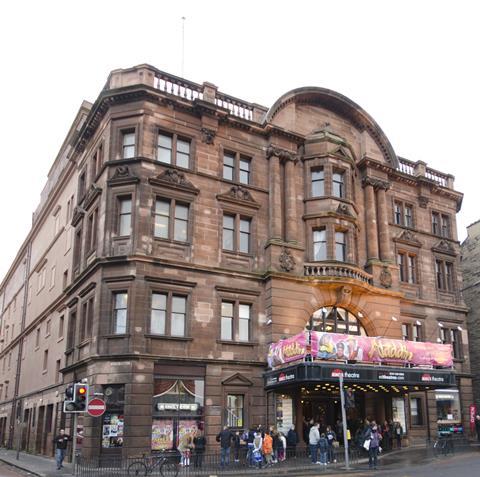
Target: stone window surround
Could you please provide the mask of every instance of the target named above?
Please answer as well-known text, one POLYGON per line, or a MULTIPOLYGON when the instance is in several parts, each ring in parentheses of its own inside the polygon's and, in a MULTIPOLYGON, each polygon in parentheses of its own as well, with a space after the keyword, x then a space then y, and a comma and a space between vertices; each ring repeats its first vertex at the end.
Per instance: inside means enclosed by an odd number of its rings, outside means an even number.
POLYGON ((196 139, 193 135, 179 131, 173 127, 170 128, 163 125, 154 125, 154 137, 151 151, 153 160, 160 165, 177 168, 180 170, 189 171, 196 171, 196 139), (172 162, 169 164, 158 160, 157 158, 158 136, 162 134, 172 138, 172 162), (185 168, 176 164, 176 154, 177 142, 179 139, 190 143, 189 152, 189 167, 185 168))
POLYGON ((430 233, 435 236, 440 237, 447 239, 453 239, 453 234, 451 214, 443 212, 439 210, 435 209, 430 209, 430 233), (433 221, 434 215, 437 215, 439 221, 438 223, 439 229, 439 233, 435 233, 433 229, 433 221), (443 217, 447 219, 448 226, 447 235, 442 234, 442 223, 443 217))
POLYGON ((219 174, 219 178, 231 184, 236 184, 247 187, 251 186, 255 186, 256 173, 255 164, 255 159, 256 155, 254 151, 249 150, 241 144, 235 143, 232 147, 222 144, 218 147, 219 153, 219 165, 220 169, 219 174), (224 157, 225 153, 235 154, 235 159, 234 180, 224 179, 223 174, 224 157), (241 157, 249 159, 250 163, 249 180, 248 184, 239 181, 239 168, 240 164, 239 162, 241 157))
POLYGON ((257 248, 256 244, 257 242, 256 217, 251 210, 246 210, 243 206, 236 207, 233 205, 228 204, 218 208, 221 213, 219 216, 219 248, 222 252, 222 254, 230 255, 234 255, 246 257, 252 257, 255 255, 257 248), (234 250, 227 250, 223 248, 223 217, 226 215, 235 216, 234 241, 234 250), (242 252, 239 249, 240 219, 249 220, 250 222, 250 234, 249 251, 248 253, 242 252))
POLYGON ((136 187, 134 186, 117 187, 112 194, 111 199, 113 203, 112 211, 113 211, 109 220, 110 222, 111 235, 113 240, 129 238, 130 239, 135 236, 136 230, 135 225, 137 208, 135 207, 136 199, 136 187), (120 202, 122 199, 130 197, 132 203, 131 218, 131 231, 129 235, 123 236, 119 235, 120 217, 119 219, 120 209, 120 202))
POLYGON ((111 279, 104 279, 105 285, 106 285, 102 294, 103 298, 100 299, 106 300, 107 308, 102 315, 108 317, 108 319, 100 320, 98 332, 98 337, 109 338, 124 338, 130 336, 130 326, 132 299, 132 283, 136 277, 129 275, 127 276, 112 277, 111 279), (120 293, 122 292, 127 293, 127 309, 126 330, 126 334, 115 334, 113 329, 114 307, 115 293, 120 293))
POLYGON ((341 263, 348 263, 357 266, 355 242, 355 228, 352 223, 345 221, 338 223, 338 219, 329 217, 327 218, 310 218, 305 220, 307 233, 306 244, 306 262, 315 262, 314 258, 313 241, 313 233, 315 230, 326 229, 327 251, 327 257, 326 261, 331 262, 337 261, 335 258, 335 232, 344 232, 346 235, 346 261, 341 263))
POLYGON ((336 158, 329 156, 325 157, 309 159, 305 161, 305 184, 304 197, 307 199, 321 199, 330 198, 351 201, 353 197, 352 174, 351 165, 336 158), (312 196, 312 171, 318 170, 323 169, 324 173, 324 196, 312 196), (342 197, 334 196, 333 193, 333 172, 338 172, 343 173, 344 179, 343 183, 344 193, 342 197))
POLYGON ((452 295, 457 293, 457 286, 456 282, 457 278, 457 267, 456 260, 450 256, 444 256, 438 253, 433 252, 433 272, 434 276, 435 288, 438 292, 452 295), (442 262, 442 273, 444 284, 445 286, 447 283, 447 279, 446 268, 445 264, 448 263, 452 265, 451 284, 451 289, 446 286, 439 288, 438 284, 436 266, 437 261, 442 262))
POLYGON ((415 286, 421 284, 421 273, 419 265, 420 261, 419 260, 418 252, 410 250, 408 247, 397 247, 396 254, 396 262, 399 269, 399 281, 401 285, 415 286), (414 272, 413 281, 409 281, 409 262, 408 264, 409 257, 414 257, 414 272), (403 271, 405 280, 402 280, 401 277, 400 265, 398 259, 399 255, 402 255, 404 258, 404 269, 403 271))
POLYGON ((414 204, 408 200, 404 200, 399 198, 393 197, 392 200, 392 218, 393 216, 392 224, 398 226, 403 227, 407 229, 416 229, 416 212, 414 204), (413 225, 409 226, 405 224, 406 220, 405 209, 406 211, 406 205, 410 207, 412 211, 412 224, 413 225), (401 211, 401 223, 397 223, 395 213, 395 207, 397 204, 400 205, 401 211))
POLYGON ((135 149, 134 158, 141 155, 143 140, 142 142, 143 120, 143 116, 138 116, 135 121, 131 116, 127 118, 112 118, 110 129, 110 160, 125 160, 123 157, 123 135, 127 133, 135 133, 135 149))

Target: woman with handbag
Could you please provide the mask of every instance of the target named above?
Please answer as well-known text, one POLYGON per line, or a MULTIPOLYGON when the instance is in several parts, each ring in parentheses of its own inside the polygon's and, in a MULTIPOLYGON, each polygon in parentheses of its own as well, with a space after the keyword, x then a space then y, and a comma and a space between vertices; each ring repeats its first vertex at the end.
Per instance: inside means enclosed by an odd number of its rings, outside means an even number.
POLYGON ((377 464, 378 456, 380 445, 380 441, 382 437, 375 422, 376 421, 372 421, 369 434, 365 440, 364 447, 367 448, 368 446, 369 460, 369 468, 377 470, 377 464))

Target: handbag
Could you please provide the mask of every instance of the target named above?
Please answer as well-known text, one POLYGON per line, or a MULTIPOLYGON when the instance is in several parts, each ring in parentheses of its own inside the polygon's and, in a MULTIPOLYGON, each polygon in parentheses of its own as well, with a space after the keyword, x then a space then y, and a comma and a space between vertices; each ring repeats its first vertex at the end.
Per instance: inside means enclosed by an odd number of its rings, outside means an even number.
POLYGON ((366 439, 363 444, 364 449, 368 451, 370 447, 371 439, 366 439))
POLYGON ((338 448, 339 446, 339 442, 337 441, 333 441, 332 445, 334 448, 338 448))

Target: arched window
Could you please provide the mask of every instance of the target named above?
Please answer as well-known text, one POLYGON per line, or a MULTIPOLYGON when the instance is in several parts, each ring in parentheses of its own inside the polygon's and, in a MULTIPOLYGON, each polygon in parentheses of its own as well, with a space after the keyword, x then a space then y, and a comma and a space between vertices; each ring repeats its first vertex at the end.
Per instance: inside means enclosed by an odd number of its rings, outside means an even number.
POLYGON ((316 331, 367 336, 365 330, 355 315, 344 308, 333 306, 335 307, 324 307, 314 312, 306 327, 307 330, 311 328, 316 331))

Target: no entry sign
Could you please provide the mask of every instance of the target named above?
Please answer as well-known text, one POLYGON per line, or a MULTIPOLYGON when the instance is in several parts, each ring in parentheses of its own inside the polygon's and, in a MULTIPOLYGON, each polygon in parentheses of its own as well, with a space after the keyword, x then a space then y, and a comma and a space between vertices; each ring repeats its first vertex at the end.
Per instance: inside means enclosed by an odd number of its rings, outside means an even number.
POLYGON ((103 415, 106 409, 106 405, 104 401, 102 399, 98 398, 94 398, 88 403, 87 410, 88 414, 94 417, 97 417, 103 415))

